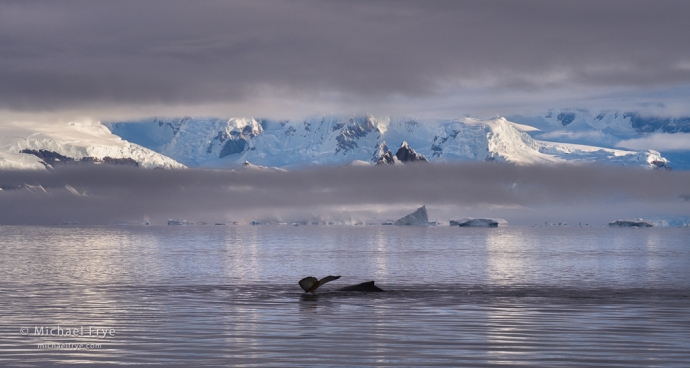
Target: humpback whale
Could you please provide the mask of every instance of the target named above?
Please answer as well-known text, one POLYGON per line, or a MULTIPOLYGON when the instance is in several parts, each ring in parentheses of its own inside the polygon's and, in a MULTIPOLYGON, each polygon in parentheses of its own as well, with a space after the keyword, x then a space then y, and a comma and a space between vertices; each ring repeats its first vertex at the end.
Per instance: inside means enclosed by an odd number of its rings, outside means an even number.
POLYGON ((313 293, 317 288, 326 283, 332 281, 336 280, 340 278, 340 276, 328 276, 320 280, 319 280, 314 277, 310 276, 302 279, 299 282, 300 287, 306 292, 310 292, 313 293))
MULTIPOLYGON (((310 276, 302 279, 299 282, 300 287, 307 293, 314 293, 317 288, 326 283, 332 281, 336 280, 340 278, 340 276, 328 276, 320 280, 310 276)), ((380 292, 385 291, 376 286, 374 281, 368 281, 370 282, 359 283, 361 284, 351 285, 336 290, 338 291, 357 291, 380 292)))
POLYGON ((376 286, 374 281, 370 281, 368 282, 364 282, 359 284, 348 286, 338 289, 338 291, 356 291, 379 292, 383 292, 384 290, 376 286))

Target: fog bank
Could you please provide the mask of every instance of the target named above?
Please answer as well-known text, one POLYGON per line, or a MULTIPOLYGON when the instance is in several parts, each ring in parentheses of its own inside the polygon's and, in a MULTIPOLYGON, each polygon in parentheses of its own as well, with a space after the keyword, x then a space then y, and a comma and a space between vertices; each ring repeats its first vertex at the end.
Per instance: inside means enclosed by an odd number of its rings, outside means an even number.
POLYGON ((148 170, 99 166, 68 167, 50 171, 7 171, 0 173, 0 224, 59 224, 65 222, 88 224, 142 223, 146 217, 154 224, 164 224, 168 218, 185 219, 194 221, 247 223, 253 220, 295 221, 329 219, 338 221, 396 219, 426 204, 431 219, 442 221, 468 216, 472 217, 489 216, 506 218, 512 225, 566 221, 601 223, 621 217, 690 216, 690 173, 605 166, 577 166, 571 165, 522 167, 500 164, 464 163, 449 165, 410 165, 403 167, 324 167, 287 172, 249 169, 222 171, 198 169, 178 170, 148 170))

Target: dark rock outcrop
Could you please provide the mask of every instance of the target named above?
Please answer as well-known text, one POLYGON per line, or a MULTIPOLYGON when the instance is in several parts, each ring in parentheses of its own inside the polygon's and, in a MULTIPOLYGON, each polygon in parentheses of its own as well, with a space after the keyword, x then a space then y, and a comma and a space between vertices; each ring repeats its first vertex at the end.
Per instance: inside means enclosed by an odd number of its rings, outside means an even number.
POLYGON ((394 164, 395 160, 394 156, 387 146, 384 140, 383 142, 375 146, 375 150, 372 156, 372 161, 377 165, 390 164, 394 164))
POLYGON ((395 164, 395 158, 391 151, 388 151, 382 155, 381 156, 376 162, 376 165, 391 165, 395 164))
POLYGON ((671 171, 672 169, 672 167, 667 163, 669 162, 655 160, 650 163, 652 164, 654 169, 662 169, 671 171))
POLYGON ((575 113, 563 112, 558 114, 557 119, 557 120, 561 122, 563 126, 567 126, 568 125, 574 121, 576 116, 575 113))
POLYGON ((391 152, 383 141, 374 153, 373 160, 376 165, 392 165, 398 163, 423 162, 428 162, 427 158, 423 155, 419 154, 410 147, 407 142, 403 142, 397 152, 393 156, 392 150, 391 152))
POLYGON ((342 151, 345 155, 349 151, 358 147, 357 141, 361 138, 366 137, 368 134, 377 130, 376 126, 370 117, 367 117, 362 120, 362 119, 351 118, 346 124, 336 124, 333 128, 334 131, 341 129, 340 133, 336 138, 337 144, 335 152, 337 154, 342 151))
POLYGON ((87 162, 97 164, 117 165, 130 166, 138 167, 140 165, 134 159, 130 158, 114 158, 107 156, 102 159, 91 157, 85 157, 77 162, 87 162))
POLYGON ((637 113, 626 113, 623 117, 629 117, 633 129, 640 134, 657 132, 672 133, 690 133, 690 116, 677 117, 673 118, 669 117, 662 117, 644 116, 637 113))
POLYGON ((129 166, 138 167, 139 163, 131 158, 114 158, 107 156, 103 158, 90 157, 86 157, 79 159, 75 159, 52 151, 44 150, 38 150, 24 149, 19 153, 31 154, 41 159, 45 165, 49 165, 53 167, 61 165, 78 164, 108 164, 106 165, 129 166))
POLYGON ((405 163, 412 162, 428 162, 427 158, 413 150, 408 144, 408 143, 404 141, 398 150, 395 155, 397 159, 401 162, 405 163))
POLYGON ((219 154, 219 159, 227 156, 236 154, 244 152, 248 146, 247 140, 240 138, 233 138, 226 141, 219 154))
POLYGON ((57 165, 70 163, 76 161, 70 157, 64 156, 55 152, 46 150, 37 150, 25 149, 20 151, 20 153, 31 154, 39 158, 46 164, 53 166, 57 165))

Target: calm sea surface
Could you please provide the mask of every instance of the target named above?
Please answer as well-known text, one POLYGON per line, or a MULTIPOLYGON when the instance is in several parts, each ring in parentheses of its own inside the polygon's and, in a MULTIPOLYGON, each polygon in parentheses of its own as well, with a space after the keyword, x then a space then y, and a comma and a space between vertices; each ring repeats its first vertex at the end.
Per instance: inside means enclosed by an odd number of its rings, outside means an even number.
POLYGON ((690 229, 531 228, 465 229, 444 227, 408 228, 389 226, 216 226, 142 227, 0 227, 0 366, 118 365, 205 366, 495 366, 509 364, 529 366, 690 367, 690 229), (341 279, 325 285, 314 296, 304 295, 296 282, 304 276, 342 275, 341 279), (374 279, 386 293, 336 292, 337 288, 374 279))

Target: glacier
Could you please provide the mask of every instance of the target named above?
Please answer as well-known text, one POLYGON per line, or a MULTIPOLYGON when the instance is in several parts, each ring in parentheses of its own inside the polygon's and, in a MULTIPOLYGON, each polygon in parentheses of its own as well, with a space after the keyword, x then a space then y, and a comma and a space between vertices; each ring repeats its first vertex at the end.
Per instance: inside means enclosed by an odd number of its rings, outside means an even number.
POLYGON ((96 163, 130 164, 145 168, 163 168, 167 169, 184 168, 185 166, 166 156, 144 147, 127 141, 118 136, 113 134, 100 122, 40 123, 32 122, 0 124, 0 169, 20 169, 43 170, 57 163, 68 161, 76 161, 96 163))
POLYGON ((406 117, 379 117, 364 115, 360 116, 336 116, 314 117, 301 120, 280 120, 245 118, 154 118, 135 121, 107 122, 103 124, 114 134, 128 141, 155 151, 187 166, 217 168, 238 167, 247 162, 258 166, 292 168, 316 165, 375 164, 390 147, 406 146, 430 162, 485 161, 519 164, 599 163, 667 169, 669 161, 656 151, 635 151, 537 139, 535 133, 542 130, 525 123, 517 123, 501 117, 486 119, 465 118, 459 119, 425 119, 406 117))
MULTIPOLYGON (((509 120, 538 128, 528 132, 535 139, 557 142, 599 146, 611 148, 616 148, 621 141, 633 140, 658 134, 690 133, 690 116, 679 116, 675 117, 659 116, 637 112, 614 110, 593 111, 582 109, 564 108, 566 109, 550 109, 540 114, 533 116, 512 115, 507 117, 509 120)), ((690 150, 681 150, 662 146, 656 148, 664 157, 671 160, 673 169, 690 170, 690 150)))

